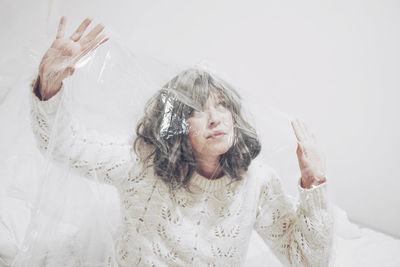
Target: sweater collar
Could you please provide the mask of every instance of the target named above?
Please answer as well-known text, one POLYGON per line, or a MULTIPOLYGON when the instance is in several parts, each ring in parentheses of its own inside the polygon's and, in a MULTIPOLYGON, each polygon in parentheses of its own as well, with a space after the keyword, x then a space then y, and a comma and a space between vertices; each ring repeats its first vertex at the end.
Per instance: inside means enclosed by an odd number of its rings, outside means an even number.
POLYGON ((226 188, 226 185, 232 180, 226 175, 225 175, 217 179, 209 179, 203 176, 196 172, 195 172, 190 181, 190 185, 193 185, 198 187, 204 191, 209 192, 214 192, 226 188))

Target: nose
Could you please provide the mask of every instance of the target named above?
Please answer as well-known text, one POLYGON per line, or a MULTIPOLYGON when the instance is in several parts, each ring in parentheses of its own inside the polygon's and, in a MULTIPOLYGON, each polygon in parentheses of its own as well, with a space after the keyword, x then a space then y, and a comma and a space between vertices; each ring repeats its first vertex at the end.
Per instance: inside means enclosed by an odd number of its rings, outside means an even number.
POLYGON ((209 128, 214 128, 218 126, 221 122, 221 120, 220 116, 217 111, 213 110, 210 110, 208 113, 208 124, 209 128))

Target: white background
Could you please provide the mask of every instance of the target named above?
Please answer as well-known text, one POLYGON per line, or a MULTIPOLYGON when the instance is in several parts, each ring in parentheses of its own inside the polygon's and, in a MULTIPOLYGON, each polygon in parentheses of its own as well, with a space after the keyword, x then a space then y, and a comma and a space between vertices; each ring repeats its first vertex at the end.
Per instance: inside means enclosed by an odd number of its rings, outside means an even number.
MULTIPOLYGON (((400 2, 387 0, 373 1, 342 0, 338 1, 231 1, 201 0, 93 1, 6 1, 2 0, 0 4, 1 38, 0 49, 3 59, 10 54, 17 53, 29 41, 41 35, 54 36, 60 15, 67 15, 69 32, 88 16, 106 25, 110 32, 118 33, 127 46, 138 53, 147 53, 165 62, 177 65, 181 64, 192 65, 204 60, 230 82, 240 88, 248 101, 256 103, 255 109, 261 113, 263 106, 272 105, 278 109, 308 122, 319 140, 327 156, 330 191, 336 203, 347 212, 351 220, 400 238, 400 213, 398 205, 400 201, 400 177, 397 166, 400 162, 400 129, 399 125, 400 111, 400 54, 399 50, 400 2)), ((285 179, 285 184, 292 193, 298 178, 292 176, 290 181, 285 179)), ((16 71, 2 59, 0 78, 8 68, 16 71)))

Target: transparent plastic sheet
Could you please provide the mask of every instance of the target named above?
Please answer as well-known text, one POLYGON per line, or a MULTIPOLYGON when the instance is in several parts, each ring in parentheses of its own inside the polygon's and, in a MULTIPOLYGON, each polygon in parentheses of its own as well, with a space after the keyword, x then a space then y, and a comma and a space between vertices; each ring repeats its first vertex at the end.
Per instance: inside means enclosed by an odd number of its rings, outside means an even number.
MULTIPOLYGON (((56 163, 50 158, 45 160, 43 156, 51 155, 55 146, 50 142, 47 152, 40 154, 33 136, 31 126, 30 104, 31 92, 30 85, 36 74, 43 48, 50 45, 44 41, 49 38, 43 37, 25 45, 22 55, 12 55, 3 60, 1 78, 1 120, 6 126, 2 132, 1 175, 1 210, 6 226, 11 226, 10 232, 17 235, 10 237, 10 233, 4 233, 4 245, 1 250, 6 263, 18 266, 71 266, 84 265, 105 266, 113 257, 113 236, 119 221, 119 205, 117 192, 113 187, 98 182, 95 177, 84 179, 69 169, 61 162, 56 163), (44 46, 36 49, 32 45, 35 41, 44 46), (14 214, 17 224, 7 219, 14 214), (13 247, 6 243, 10 240, 13 247)), ((144 69, 145 64, 154 64, 150 58, 139 67, 141 60, 133 55, 114 37, 114 41, 102 50, 95 51, 80 60, 76 66, 79 70, 73 78, 64 81, 65 93, 61 102, 67 109, 59 112, 67 112, 87 127, 116 136, 115 139, 128 142, 134 132, 135 123, 143 109, 144 99, 149 98, 150 93, 161 86, 156 84, 160 76, 151 78, 146 74, 151 72, 144 69)), ((54 137, 59 133, 53 132, 54 137)))
MULTIPOLYGON (((15 258, 10 260, 16 266, 112 266, 116 264, 116 253, 114 245, 118 226, 121 222, 119 195, 115 188, 101 182, 96 169, 92 171, 89 179, 84 179, 64 162, 55 163, 51 156, 53 152, 58 149, 52 141, 59 133, 53 131, 44 157, 39 153, 30 128, 29 100, 30 96, 29 84, 36 69, 31 68, 30 78, 20 78, 10 75, 3 88, 7 89, 2 102, 2 117, 12 125, 13 120, 19 117, 18 123, 8 128, 9 134, 5 139, 14 136, 21 142, 15 147, 6 146, 6 139, 3 145, 8 148, 2 156, 5 157, 2 181, 2 197, 15 198, 29 222, 19 226, 26 229, 24 237, 19 237, 19 242, 15 246, 15 258), (15 106, 23 98, 23 104, 15 106)), ((133 144, 136 124, 142 116, 145 102, 160 91, 163 107, 158 118, 161 126, 158 135, 166 140, 188 134, 188 125, 180 123, 175 115, 179 112, 191 117, 195 111, 201 117, 203 107, 207 101, 202 94, 188 95, 183 91, 170 85, 177 84, 167 82, 184 68, 172 67, 149 58, 142 58, 126 49, 120 40, 114 38, 77 62, 74 75, 64 81, 63 93, 57 112, 67 113, 87 129, 95 129, 94 136, 102 136, 98 133, 106 133, 118 142, 133 144)), ((251 109, 259 116, 253 117, 246 113, 246 109, 254 103, 243 102, 243 118, 234 117, 234 127, 244 131, 250 136, 259 136, 262 144, 261 160, 276 168, 280 174, 288 174, 291 183, 295 183, 299 176, 295 155, 296 144, 288 116, 270 107, 266 108, 260 105, 251 109), (249 121, 257 130, 244 127, 238 124, 240 120, 249 121)), ((194 69, 205 72, 214 77, 217 82, 216 87, 230 87, 205 65, 198 65, 194 69)), ((222 99, 239 101, 239 97, 233 92, 228 91, 222 99)), ((37 56, 30 65, 38 65, 41 58, 37 56)), ((238 89, 238 95, 245 95, 245 87, 242 91, 238 89)), ((237 142, 232 135, 230 142, 237 142)), ((58 122, 56 114, 55 125, 64 121, 58 122)), ((213 91, 217 96, 219 92, 213 91)))

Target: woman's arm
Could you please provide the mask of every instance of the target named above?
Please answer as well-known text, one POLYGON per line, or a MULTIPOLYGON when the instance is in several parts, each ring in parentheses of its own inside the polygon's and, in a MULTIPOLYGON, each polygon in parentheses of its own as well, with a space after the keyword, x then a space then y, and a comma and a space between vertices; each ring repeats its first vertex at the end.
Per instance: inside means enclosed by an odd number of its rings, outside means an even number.
POLYGON ((298 144, 296 152, 301 173, 301 178, 298 185, 300 196, 300 201, 296 211, 293 208, 281 185, 280 180, 276 172, 272 170, 267 182, 264 186, 260 197, 259 212, 257 216, 256 229, 266 242, 287 265, 294 266, 328 266, 332 244, 333 222, 332 214, 329 208, 326 189, 326 167, 324 157, 318 146, 314 135, 310 133, 306 124, 300 120, 296 120, 291 122, 298 144))
POLYGON ((44 156, 62 164, 65 164, 86 177, 93 177, 99 180, 107 183, 116 184, 129 175, 128 173, 135 162, 135 158, 132 146, 125 141, 110 136, 98 134, 96 131, 89 131, 77 121, 73 119, 67 111, 63 100, 64 88, 61 87, 57 93, 47 101, 42 101, 37 95, 37 88, 38 82, 34 82, 31 95, 31 113, 32 129, 38 145, 38 147, 44 156))
POLYGON ((300 186, 300 180, 298 185, 300 196, 300 200, 296 211, 290 200, 282 188, 280 180, 275 172, 271 172, 261 192, 259 206, 256 219, 255 230, 256 230, 285 266, 328 266, 331 253, 333 230, 333 218, 330 209, 326 189, 327 185, 326 182, 311 189, 305 189, 300 186))
POLYGON ((101 135, 93 131, 89 131, 71 118, 62 100, 63 94, 62 80, 73 74, 75 63, 86 54, 108 40, 108 37, 101 33, 105 26, 98 24, 87 35, 82 36, 91 22, 89 18, 85 19, 72 35, 68 38, 64 37, 65 33, 66 17, 61 17, 56 38, 41 60, 38 76, 32 86, 31 102, 32 126, 39 148, 45 156, 61 163, 65 163, 83 175, 96 177, 101 181, 109 183, 115 183, 128 175, 131 166, 134 161, 132 157, 131 146, 112 137, 101 135))

